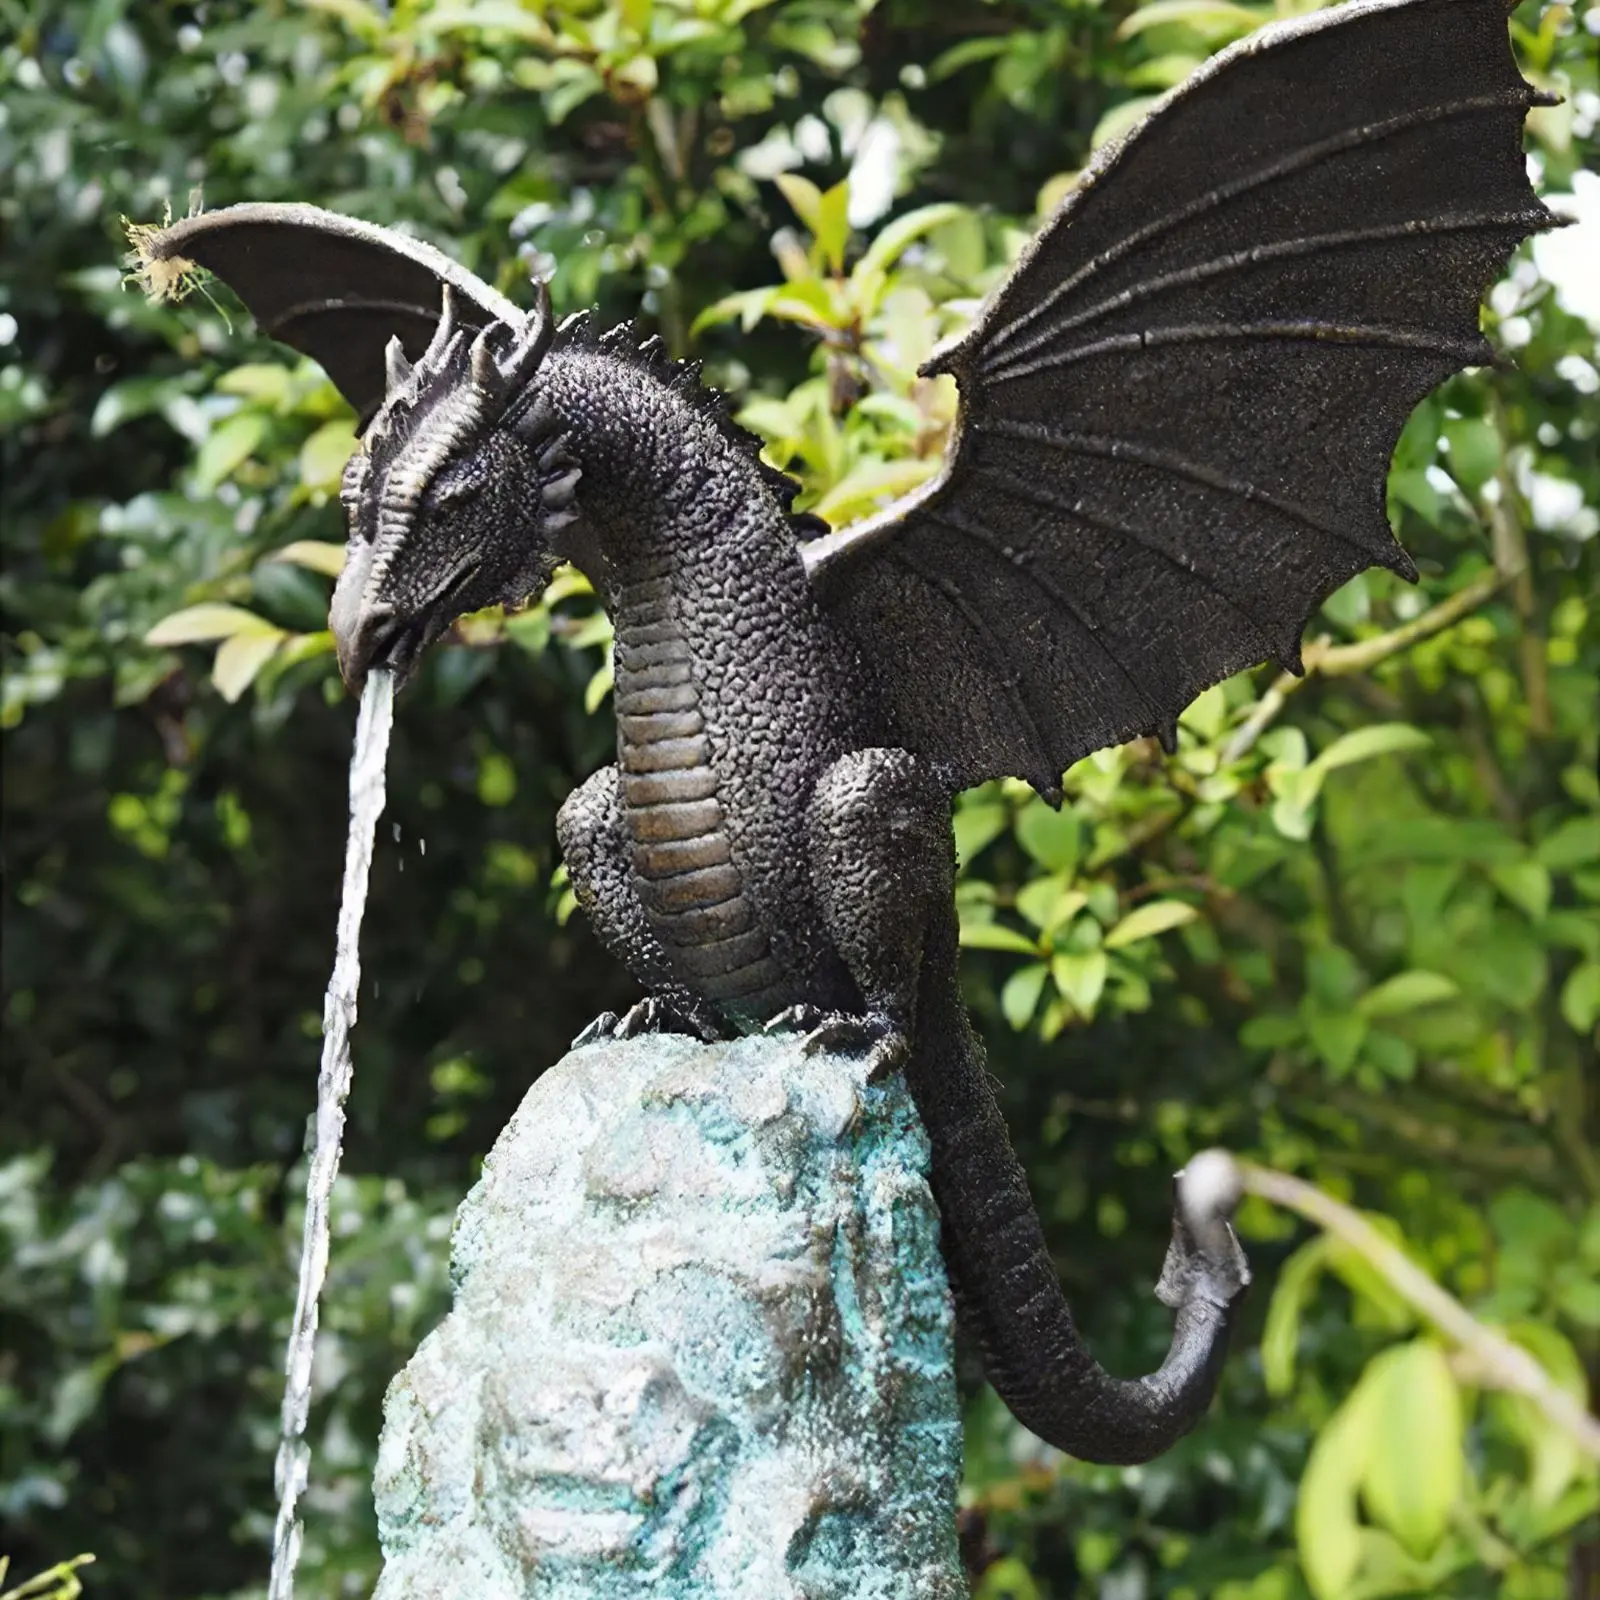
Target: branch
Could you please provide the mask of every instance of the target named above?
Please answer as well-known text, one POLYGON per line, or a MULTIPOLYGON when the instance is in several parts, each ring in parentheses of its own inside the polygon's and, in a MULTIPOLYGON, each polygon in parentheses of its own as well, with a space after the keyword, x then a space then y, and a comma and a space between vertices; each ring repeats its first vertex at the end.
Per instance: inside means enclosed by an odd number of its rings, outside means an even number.
POLYGON ((1450 626, 1480 606, 1516 576, 1516 572, 1495 567, 1486 570, 1468 584, 1411 621, 1384 634, 1347 645, 1332 646, 1325 635, 1305 648, 1302 676, 1284 672, 1271 685, 1243 724, 1234 732, 1221 753, 1224 766, 1243 756, 1281 711, 1289 696, 1316 676, 1335 677, 1357 674, 1450 626))
POLYGON ((1357 1252, 1420 1316, 1473 1359, 1476 1374, 1485 1386, 1521 1395, 1531 1401, 1553 1426, 1571 1437, 1585 1453, 1600 1461, 1600 1420, 1590 1415, 1579 1400, 1556 1384, 1534 1357, 1478 1320, 1357 1212, 1304 1180, 1241 1161, 1237 1165, 1242 1189, 1272 1203, 1299 1213, 1357 1252))

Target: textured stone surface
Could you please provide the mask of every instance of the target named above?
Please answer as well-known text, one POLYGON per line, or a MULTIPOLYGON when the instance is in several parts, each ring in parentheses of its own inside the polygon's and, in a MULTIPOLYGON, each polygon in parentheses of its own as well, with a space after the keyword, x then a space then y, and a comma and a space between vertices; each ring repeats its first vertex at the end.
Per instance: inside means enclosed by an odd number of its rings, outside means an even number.
POLYGON ((647 1037, 578 1049, 534 1084, 460 1210, 454 1244, 455 1308, 390 1387, 375 1489, 386 1565, 373 1600, 743 1600, 954 1600, 965 1593, 953 1532, 961 1443, 951 1359, 952 1315, 927 1177, 927 1145, 901 1080, 868 1086, 855 1060, 802 1056, 795 1039, 752 1039, 707 1047, 679 1037, 647 1037))

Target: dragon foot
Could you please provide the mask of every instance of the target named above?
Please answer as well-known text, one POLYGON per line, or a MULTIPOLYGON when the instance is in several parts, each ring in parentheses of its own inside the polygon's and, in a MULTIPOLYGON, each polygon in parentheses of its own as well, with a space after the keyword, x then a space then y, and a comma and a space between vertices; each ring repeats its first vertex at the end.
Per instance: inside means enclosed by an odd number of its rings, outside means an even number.
POLYGON ((710 1043, 721 1037, 715 1026, 708 1021, 681 1010, 656 996, 646 996, 622 1015, 609 1011, 602 1012, 572 1040, 572 1048, 577 1049, 605 1040, 625 1040, 648 1034, 682 1034, 710 1043))
POLYGON ((869 1081, 879 1081, 903 1063, 909 1051, 909 1038, 904 1028, 888 1017, 879 1013, 857 1014, 826 1011, 804 1002, 778 1013, 763 1026, 766 1034, 805 1033, 800 1047, 806 1055, 826 1050, 865 1054, 869 1081))

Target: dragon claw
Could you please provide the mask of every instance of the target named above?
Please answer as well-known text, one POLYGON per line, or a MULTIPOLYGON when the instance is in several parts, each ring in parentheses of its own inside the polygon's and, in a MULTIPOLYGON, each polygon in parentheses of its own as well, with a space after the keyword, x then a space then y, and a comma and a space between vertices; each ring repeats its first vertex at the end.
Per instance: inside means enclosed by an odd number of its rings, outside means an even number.
POLYGON ((878 1082, 903 1063, 909 1051, 909 1039, 904 1029, 891 1019, 876 1013, 819 1012, 816 1008, 796 1007, 792 1011, 804 1011, 808 1014, 793 1026, 795 1032, 803 1027, 807 1030, 801 1044, 802 1053, 810 1055, 826 1050, 862 1054, 866 1057, 868 1082, 878 1082))
POLYGON ((808 1032, 818 1027, 830 1014, 811 1004, 803 1002, 788 1007, 774 1015, 763 1024, 762 1031, 764 1035, 775 1036, 800 1032, 808 1032))
POLYGON ((653 994, 637 1002, 621 1015, 611 1011, 603 1011, 573 1039, 571 1049, 577 1049, 606 1040, 627 1040, 649 1034, 682 1034, 697 1038, 704 1042, 714 1042, 719 1036, 713 1026, 699 1018, 684 1013, 653 994))
POLYGON ((614 1037, 619 1024, 619 1019, 616 1013, 611 1011, 603 1011, 580 1031, 572 1041, 570 1049, 576 1050, 607 1039, 614 1037))
POLYGON ((680 1034, 699 1039, 703 1043, 715 1042, 719 1035, 714 1025, 699 1017, 681 1010, 658 996, 650 995, 633 1005, 616 1025, 615 1038, 628 1039, 647 1034, 680 1034))

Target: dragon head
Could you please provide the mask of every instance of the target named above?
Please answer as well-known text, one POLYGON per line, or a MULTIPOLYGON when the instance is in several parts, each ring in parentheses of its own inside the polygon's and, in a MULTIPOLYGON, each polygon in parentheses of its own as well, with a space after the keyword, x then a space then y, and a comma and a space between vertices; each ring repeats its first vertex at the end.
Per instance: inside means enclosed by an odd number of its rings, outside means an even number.
POLYGON ((333 595, 330 620, 342 676, 358 692, 371 667, 386 666, 403 683, 426 650, 457 617, 494 604, 518 605, 542 592, 559 560, 551 541, 576 515, 572 500, 580 471, 567 453, 557 419, 531 383, 554 332, 547 297, 518 326, 495 320, 474 335, 459 326, 453 290, 445 285, 441 318, 426 353, 412 366, 396 337, 387 344, 385 398, 345 471, 341 495, 350 527, 346 565, 333 595))

